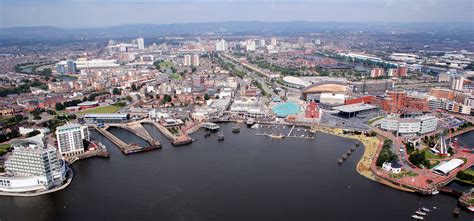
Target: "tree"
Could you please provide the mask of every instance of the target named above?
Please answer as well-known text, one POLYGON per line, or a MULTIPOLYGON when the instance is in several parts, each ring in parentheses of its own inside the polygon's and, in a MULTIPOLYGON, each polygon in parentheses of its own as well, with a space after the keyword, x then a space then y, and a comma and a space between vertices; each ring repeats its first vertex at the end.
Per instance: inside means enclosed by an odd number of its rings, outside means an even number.
POLYGON ((120 89, 115 87, 115 89, 114 87, 112 93, 115 95, 120 95, 121 94, 121 90, 120 89))
POLYGON ((161 99, 161 98, 159 94, 157 94, 156 97, 157 100, 161 99))
POLYGON ((133 100, 131 96, 126 96, 125 99, 130 102, 133 100))
POLYGON ((192 73, 196 72, 197 68, 194 66, 192 66, 191 69, 191 73, 192 73))
POLYGON ((205 92, 204 98, 205 100, 209 100, 210 98, 210 96, 206 93, 205 92))
POLYGON ((28 137, 32 137, 37 135, 41 133, 41 132, 37 130, 34 130, 28 133, 27 134, 26 136, 28 137))
POLYGON ((138 89, 138 87, 134 84, 131 85, 131 90, 133 91, 137 91, 138 89))
POLYGON ((61 103, 57 102, 55 105, 55 110, 57 111, 61 111, 65 109, 64 105, 61 103))
POLYGON ((201 100, 201 98, 198 94, 195 98, 195 100, 201 100))
POLYGON ((168 94, 165 94, 163 98, 163 102, 166 103, 171 102, 172 101, 172 97, 168 94))
POLYGON ((42 119, 40 115, 34 115, 33 119, 35 120, 39 120, 42 119))

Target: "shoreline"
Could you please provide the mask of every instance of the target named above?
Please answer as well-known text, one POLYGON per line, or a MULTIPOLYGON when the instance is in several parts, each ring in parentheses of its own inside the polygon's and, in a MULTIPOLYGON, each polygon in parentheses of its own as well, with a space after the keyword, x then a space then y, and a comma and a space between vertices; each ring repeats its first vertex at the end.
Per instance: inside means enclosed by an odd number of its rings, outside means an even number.
POLYGON ((360 159, 356 165, 356 171, 361 175, 369 179, 374 181, 388 186, 402 191, 414 193, 416 191, 396 185, 388 181, 377 176, 371 169, 371 165, 377 152, 379 146, 382 141, 377 137, 367 137, 364 135, 346 135, 342 133, 342 129, 338 128, 334 128, 318 125, 320 126, 313 127, 312 130, 317 131, 328 134, 345 138, 354 139, 360 141, 364 146, 364 152, 360 159))

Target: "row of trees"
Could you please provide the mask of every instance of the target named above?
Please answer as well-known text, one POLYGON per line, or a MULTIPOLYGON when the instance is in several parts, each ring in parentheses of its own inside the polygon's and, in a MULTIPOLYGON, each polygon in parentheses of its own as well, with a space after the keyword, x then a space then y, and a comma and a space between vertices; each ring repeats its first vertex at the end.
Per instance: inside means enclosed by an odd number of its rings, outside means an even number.
POLYGON ((0 88, 0 97, 5 97, 8 95, 13 94, 30 93, 31 91, 30 87, 37 87, 43 89, 47 89, 48 87, 47 85, 41 82, 36 79, 32 81, 28 80, 29 79, 24 79, 20 85, 17 85, 14 87, 0 88))

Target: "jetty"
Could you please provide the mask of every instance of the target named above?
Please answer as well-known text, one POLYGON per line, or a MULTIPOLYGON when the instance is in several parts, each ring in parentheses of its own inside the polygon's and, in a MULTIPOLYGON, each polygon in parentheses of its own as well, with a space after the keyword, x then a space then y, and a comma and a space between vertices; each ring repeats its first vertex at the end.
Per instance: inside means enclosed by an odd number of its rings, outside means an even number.
POLYGON ((162 125, 154 121, 142 121, 142 123, 148 123, 152 125, 156 128, 166 137, 171 141, 172 145, 177 146, 189 144, 193 142, 193 139, 186 133, 180 129, 177 129, 179 134, 173 134, 172 132, 162 125))

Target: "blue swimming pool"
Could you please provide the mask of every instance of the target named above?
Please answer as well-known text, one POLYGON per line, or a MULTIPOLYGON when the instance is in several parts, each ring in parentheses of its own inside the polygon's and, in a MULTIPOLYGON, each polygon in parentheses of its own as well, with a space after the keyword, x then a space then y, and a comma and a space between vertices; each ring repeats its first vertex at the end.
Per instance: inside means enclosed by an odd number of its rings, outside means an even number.
POLYGON ((301 110, 300 106, 297 103, 293 102, 289 101, 291 102, 287 102, 279 104, 273 107, 272 111, 279 117, 285 117, 289 115, 293 115, 299 113, 301 110))

